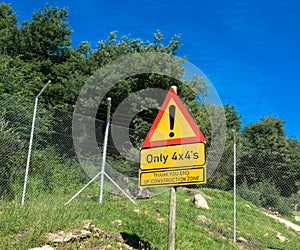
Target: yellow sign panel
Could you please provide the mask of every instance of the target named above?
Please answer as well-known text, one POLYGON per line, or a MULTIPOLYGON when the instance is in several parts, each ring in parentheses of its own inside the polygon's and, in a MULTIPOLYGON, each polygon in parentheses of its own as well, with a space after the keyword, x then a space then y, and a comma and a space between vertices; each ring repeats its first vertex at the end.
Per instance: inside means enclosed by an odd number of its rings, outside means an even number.
POLYGON ((167 107, 166 112, 164 112, 154 132, 151 137, 152 142, 156 141, 160 141, 163 139, 174 139, 190 137, 195 137, 196 135, 189 123, 187 121, 183 114, 177 106, 177 105, 174 100, 175 99, 170 99, 169 103, 167 107), (169 112, 170 107, 174 107, 174 119, 173 124, 170 124, 170 116, 173 115, 169 112), (172 130, 170 130, 170 125, 173 125, 171 126, 172 130))
POLYGON ((199 166, 196 168, 189 168, 172 170, 156 171, 139 171, 139 180, 138 187, 141 188, 147 187, 164 186, 178 186, 182 185, 201 184, 206 184, 206 175, 205 177, 206 170, 206 166, 199 166))
POLYGON ((206 160, 205 147, 205 143, 201 142, 196 143, 177 145, 172 145, 164 147, 158 147, 142 149, 140 157, 140 169, 143 170, 150 170, 150 169, 154 170, 163 169, 184 167, 201 166, 205 165, 206 160))

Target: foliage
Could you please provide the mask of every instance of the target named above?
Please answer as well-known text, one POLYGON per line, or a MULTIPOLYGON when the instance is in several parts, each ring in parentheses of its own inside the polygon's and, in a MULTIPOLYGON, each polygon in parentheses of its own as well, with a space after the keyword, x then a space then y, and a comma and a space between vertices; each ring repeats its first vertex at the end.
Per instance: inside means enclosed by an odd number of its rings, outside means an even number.
MULTIPOLYGON (((53 81, 40 97, 34 143, 33 168, 40 171, 43 189, 48 192, 54 192, 52 184, 59 185, 54 175, 49 174, 53 169, 59 178, 68 173, 69 159, 73 157, 72 142, 65 143, 59 140, 58 132, 71 136, 71 118, 75 102, 82 87, 93 74, 97 80, 99 89, 108 88, 97 76, 98 69, 126 55, 148 52, 157 52, 162 54, 176 56, 181 45, 180 35, 174 35, 169 41, 165 41, 162 33, 158 29, 153 35, 153 41, 146 41, 128 36, 118 37, 116 30, 111 32, 107 38, 100 41, 95 49, 91 48, 89 42, 81 42, 76 49, 71 46, 71 30, 68 23, 68 9, 48 6, 33 13, 31 20, 17 20, 17 15, 9 4, 0 2, 0 88, 1 98, 0 115, 2 127, 1 134, 1 142, 4 146, 6 139, 8 145, 12 143, 12 148, 18 148, 3 155, 3 169, 17 165, 14 171, 24 171, 20 162, 24 161, 24 153, 21 157, 20 149, 29 141, 34 99, 48 80, 53 81), (54 152, 58 153, 58 159, 52 160, 54 152), (62 155, 66 157, 66 162, 61 159, 62 155), (46 140, 50 147, 44 147, 46 140), (15 164, 8 164, 12 159, 15 164), (58 147, 61 151, 57 152, 58 147)), ((289 197, 298 192, 300 185, 299 157, 300 145, 298 139, 286 138, 283 119, 272 116, 263 117, 260 121, 247 125, 242 129, 240 117, 234 105, 226 104, 224 107, 227 126, 225 151, 219 167, 208 181, 208 186, 227 190, 232 189, 233 177, 231 159, 227 156, 233 154, 233 129, 239 146, 248 148, 237 156, 238 167, 237 178, 238 184, 246 190, 245 194, 273 192, 276 198, 279 192, 281 196, 289 197), (261 182, 266 182, 266 190, 263 189, 261 182), (247 183, 247 187, 243 187, 245 179, 247 183), (248 187, 256 187, 254 191, 248 187)), ((138 149, 156 116, 160 105, 155 98, 142 98, 134 93, 144 89, 157 88, 168 90, 172 85, 178 85, 178 94, 193 115, 199 127, 209 143, 213 133, 217 138, 220 133, 221 125, 216 118, 215 123, 211 125, 207 109, 208 105, 214 114, 219 115, 222 107, 210 106, 206 101, 208 86, 205 78, 197 77, 183 81, 175 80, 169 76, 153 73, 145 73, 122 79, 106 95, 113 97, 111 110, 113 114, 121 103, 129 96, 134 99, 124 114, 124 119, 129 119, 129 114, 136 113, 129 125, 131 143, 138 149), (199 100, 193 88, 198 89, 204 100, 199 100), (153 109, 144 109, 150 104, 153 109), (210 131, 213 126, 216 131, 210 131)), ((129 175, 135 176, 138 167, 126 161, 116 153, 115 148, 110 148, 108 154, 110 159, 118 169, 129 175)), ((167 70, 180 79, 184 74, 182 67, 185 59, 176 58, 167 70)), ((259 196, 256 204, 280 207, 281 200, 264 200, 259 196)), ((97 111, 97 118, 104 122, 106 115, 106 101, 102 101, 97 111)), ((159 69, 165 66, 152 59, 153 69, 159 69)), ((77 183, 82 181, 75 173, 68 181, 77 183)), ((3 178, 8 180, 6 171, 2 171, 3 178)), ((139 64, 148 63, 141 57, 139 64)), ((33 186, 37 189, 40 184, 36 182, 33 186)), ((115 74, 111 74, 109 78, 114 80, 115 74)), ((88 116, 88 108, 82 113, 88 116)), ((75 171, 80 172, 79 168, 76 164, 75 171)), ((120 119, 117 125, 124 125, 120 119)), ((102 134, 100 128, 97 135, 102 134)))
POLYGON ((12 158, 19 152, 20 152, 24 145, 20 139, 18 134, 8 127, 8 123, 3 120, 0 115, 0 153, 1 157, 0 166, 1 169, 0 174, 0 198, 6 198, 10 199, 14 196, 13 191, 12 184, 14 181, 14 177, 13 175, 15 166, 12 158))
POLYGON ((242 155, 240 159, 238 178, 240 183, 246 178, 247 182, 251 185, 263 180, 265 181, 269 180, 274 183, 282 195, 289 197, 292 193, 297 192, 299 176, 299 168, 296 162, 299 162, 299 143, 286 138, 285 135, 283 120, 272 116, 261 118, 261 121, 245 126, 243 133, 244 140, 244 144, 249 147, 249 150, 242 155), (279 176, 283 181, 278 181, 279 176), (296 147, 290 147, 291 143, 296 147))
POLYGON ((48 59, 52 62, 63 61, 68 55, 68 47, 70 46, 71 42, 70 36, 72 32, 68 25, 66 21, 68 15, 68 11, 65 7, 61 9, 56 7, 46 6, 43 11, 38 11, 33 13, 31 22, 27 21, 23 21, 21 25, 20 32, 20 40, 21 44, 20 48, 20 52, 25 60, 31 60, 35 58, 39 60, 46 60, 48 59))
POLYGON ((233 159, 234 151, 233 153, 234 135, 236 138, 236 142, 239 146, 242 143, 240 131, 241 127, 241 123, 240 116, 236 110, 234 105, 225 104, 224 106, 226 121, 226 143, 224 151, 220 162, 217 168, 207 182, 208 187, 218 188, 224 190, 233 190, 233 162, 232 164, 233 159))
MULTIPOLYGON (((32 125, 34 107, 34 103, 28 100, 21 97, 16 98, 14 95, 0 94, 0 117, 5 120, 9 124, 7 126, 18 134, 20 138, 24 143, 29 141, 32 125)), ((43 105, 39 105, 37 109, 37 114, 35 122, 35 136, 34 144, 36 148, 43 147, 45 142, 45 139, 47 135, 52 128, 52 112, 46 109, 43 105)))
POLYGON ((243 198, 254 203, 255 205, 260 207, 260 206, 277 211, 283 215, 287 215, 287 216, 291 214, 291 207, 287 200, 280 195, 280 193, 274 184, 268 181, 260 182, 254 184, 254 185, 250 186, 248 185, 246 181, 245 180, 238 188, 238 194, 243 198))
POLYGON ((4 54, 9 52, 11 53, 15 53, 16 47, 15 41, 16 41, 18 36, 17 27, 17 16, 15 12, 13 10, 10 4, 8 4, 3 2, 1 3, 0 4, 0 54, 4 54))
POLYGON ((59 157, 57 151, 55 147, 50 147, 40 150, 35 150, 32 155, 31 160, 30 170, 31 178, 32 182, 29 182, 29 192, 31 192, 27 197, 36 197, 43 193, 57 194, 61 193, 72 192, 77 186, 82 184, 88 181, 87 177, 80 165, 75 160, 69 159, 63 157, 59 157))

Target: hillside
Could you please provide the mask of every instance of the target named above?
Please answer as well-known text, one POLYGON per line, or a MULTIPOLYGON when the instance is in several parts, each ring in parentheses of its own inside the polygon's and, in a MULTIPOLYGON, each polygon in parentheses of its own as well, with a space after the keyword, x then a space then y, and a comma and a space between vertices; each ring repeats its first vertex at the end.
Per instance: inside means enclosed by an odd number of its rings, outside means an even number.
MULTIPOLYGON (((168 229, 169 193, 165 192, 146 200, 137 200, 135 205, 125 198, 105 194, 104 203, 99 204, 95 198, 88 195, 83 196, 66 206, 62 205, 68 198, 64 197, 52 205, 46 197, 38 202, 30 201, 22 208, 18 202, 8 202, 0 201, 0 249, 27 249, 48 244, 57 249, 167 249, 168 229), (55 244, 47 242, 46 233, 62 231, 66 232, 82 228, 83 220, 90 220, 99 229, 100 235, 92 234, 87 239, 66 243, 55 244)), ((299 234, 264 214, 260 209, 240 198, 237 199, 237 244, 233 244, 233 196, 231 192, 208 189, 200 189, 206 197, 210 210, 196 209, 192 202, 194 191, 187 189, 179 189, 177 193, 176 234, 176 249, 300 249, 299 234), (286 242, 280 242, 278 235, 286 237, 286 242)))

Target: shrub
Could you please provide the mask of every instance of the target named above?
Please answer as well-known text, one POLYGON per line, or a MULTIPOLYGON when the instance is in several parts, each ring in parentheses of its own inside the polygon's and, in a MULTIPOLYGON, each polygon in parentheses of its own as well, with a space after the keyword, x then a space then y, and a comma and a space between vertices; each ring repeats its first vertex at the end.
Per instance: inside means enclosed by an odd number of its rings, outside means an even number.
POLYGON ((12 160, 13 156, 17 154, 21 151, 24 145, 20 139, 18 134, 8 127, 8 122, 6 122, 0 117, 0 170, 1 168, 0 175, 0 198, 5 198, 10 199, 14 198, 13 189, 11 185, 14 179, 12 175, 14 166, 14 162, 12 160))
POLYGON ((251 186, 248 185, 246 181, 245 181, 238 187, 237 191, 240 196, 245 199, 252 202, 253 203, 257 206, 261 206, 269 209, 277 211, 283 215, 290 215, 291 211, 290 206, 286 199, 284 197, 280 196, 280 192, 279 191, 275 186, 275 185, 268 180, 265 180, 267 181, 257 183, 251 186))
POLYGON ((237 192, 242 198, 251 202, 257 206, 261 206, 260 194, 254 189, 249 187, 248 183, 245 180, 239 187, 238 185, 237 192))

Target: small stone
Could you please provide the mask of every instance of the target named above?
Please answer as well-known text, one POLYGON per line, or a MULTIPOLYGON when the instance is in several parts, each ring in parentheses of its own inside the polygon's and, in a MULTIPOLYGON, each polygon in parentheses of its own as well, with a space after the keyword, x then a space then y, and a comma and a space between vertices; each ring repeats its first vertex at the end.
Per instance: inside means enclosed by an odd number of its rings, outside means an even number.
POLYGON ((300 216, 295 216, 295 220, 298 221, 300 221, 300 216))
POLYGON ((87 238, 91 236, 91 232, 88 230, 80 230, 76 238, 76 240, 79 240, 87 238))
POLYGON ((100 237, 101 234, 102 236, 105 232, 102 230, 98 228, 94 225, 92 223, 91 228, 92 232, 93 232, 95 237, 100 237))
POLYGON ((85 220, 83 221, 82 222, 83 228, 87 230, 89 230, 92 224, 92 220, 85 220))
POLYGON ((133 250, 133 247, 130 246, 126 244, 123 244, 124 247, 129 250, 133 250))
POLYGON ((152 198, 153 195, 148 189, 144 188, 140 188, 137 193, 136 198, 139 199, 148 199, 152 198))
POLYGON ((113 221, 114 224, 120 226, 122 225, 122 221, 118 219, 118 220, 113 221))
POLYGON ((139 213, 139 209, 134 209, 133 212, 138 213, 139 213))
POLYGON ((28 249, 31 250, 54 250, 54 248, 50 247, 52 246, 46 245, 45 246, 34 248, 28 249))
POLYGON ((213 222, 205 216, 204 215, 200 215, 197 217, 197 221, 202 224, 203 224, 209 225, 213 222))
POLYGON ((162 223, 166 220, 163 218, 157 218, 157 222, 158 220, 161 224, 162 223))
POLYGON ((286 241, 287 239, 287 237, 280 235, 280 234, 279 232, 276 236, 276 237, 281 243, 286 241))
POLYGON ((238 237, 237 240, 238 242, 243 243, 247 243, 248 242, 245 238, 241 237, 238 237))
POLYGON ((189 195, 193 196, 194 195, 200 194, 206 199, 212 200, 211 199, 213 198, 203 192, 197 189, 187 189, 186 193, 189 195))

